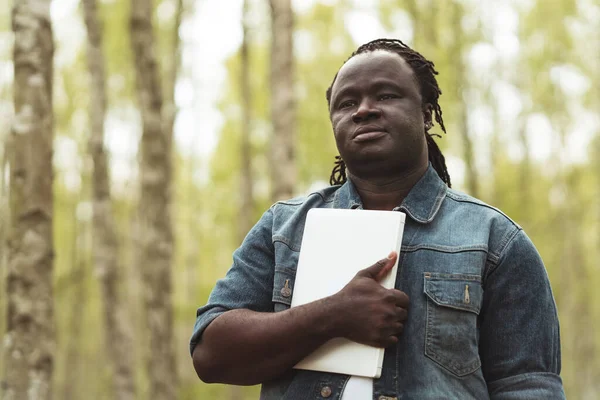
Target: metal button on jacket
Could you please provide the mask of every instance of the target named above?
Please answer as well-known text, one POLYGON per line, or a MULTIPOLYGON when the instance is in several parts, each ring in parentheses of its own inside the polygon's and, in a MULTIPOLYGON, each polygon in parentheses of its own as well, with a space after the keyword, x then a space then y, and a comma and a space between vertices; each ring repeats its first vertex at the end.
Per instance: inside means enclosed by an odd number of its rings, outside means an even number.
POLYGON ((331 396, 332 392, 331 388, 328 386, 326 386, 322 388, 321 393, 320 393, 322 397, 327 398, 331 396))
POLYGON ((290 287, 289 286, 289 279, 286 279, 284 286, 281 290, 280 292, 283 297, 287 298, 291 296, 292 292, 290 287))

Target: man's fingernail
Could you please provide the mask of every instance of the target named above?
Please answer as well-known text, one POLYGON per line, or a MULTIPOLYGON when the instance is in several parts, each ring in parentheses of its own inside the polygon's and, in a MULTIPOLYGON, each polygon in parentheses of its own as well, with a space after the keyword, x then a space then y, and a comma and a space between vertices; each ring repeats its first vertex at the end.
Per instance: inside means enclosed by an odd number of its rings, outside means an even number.
POLYGON ((396 254, 395 251, 392 251, 392 253, 391 251, 387 257, 388 259, 392 259, 395 255, 396 254))

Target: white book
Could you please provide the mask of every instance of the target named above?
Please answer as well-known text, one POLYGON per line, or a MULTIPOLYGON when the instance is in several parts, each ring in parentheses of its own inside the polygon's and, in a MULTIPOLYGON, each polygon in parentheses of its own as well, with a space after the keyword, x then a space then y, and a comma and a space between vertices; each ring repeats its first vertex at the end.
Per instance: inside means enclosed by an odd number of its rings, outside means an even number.
MULTIPOLYGON (((299 306, 337 293, 361 270, 367 268, 393 251, 400 252, 406 214, 396 211, 352 210, 320 208, 310 210, 307 215, 294 285, 291 307, 299 306)), ((294 368, 376 378, 380 377, 385 349, 360 344, 343 338, 336 338, 327 342, 296 365, 294 368)), ((394 267, 380 283, 387 288, 393 288, 396 280, 398 260, 394 267)))

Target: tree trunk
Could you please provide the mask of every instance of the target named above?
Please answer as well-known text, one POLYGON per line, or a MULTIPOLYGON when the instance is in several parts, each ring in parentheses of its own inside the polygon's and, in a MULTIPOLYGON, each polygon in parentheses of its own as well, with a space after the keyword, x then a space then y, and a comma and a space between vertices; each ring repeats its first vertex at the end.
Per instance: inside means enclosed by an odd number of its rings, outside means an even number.
MULTIPOLYGON (((86 286, 87 262, 86 255, 88 250, 86 233, 88 228, 88 223, 81 223, 77 220, 76 211, 78 204, 80 204, 80 195, 73 203, 73 233, 71 243, 71 271, 68 285, 71 292, 68 328, 68 335, 69 339, 67 344, 66 355, 63 367, 65 377, 64 384, 64 389, 62 395, 64 400, 75 400, 81 397, 82 382, 85 378, 82 372, 83 365, 81 358, 82 332, 85 308, 86 308, 86 286)), ((57 290, 56 294, 62 293, 57 290)))
POLYGON ((293 66, 293 15, 291 0, 270 0, 271 12, 272 39, 271 56, 271 115, 273 126, 273 138, 271 144, 270 156, 272 180, 272 197, 273 201, 292 197, 296 180, 295 153, 294 149, 295 135, 295 112, 293 66))
POLYGON ((93 163, 92 193, 93 217, 93 257, 96 274, 100 279, 103 305, 104 337, 113 376, 113 398, 119 400, 135 400, 135 386, 133 370, 132 342, 125 306, 120 296, 119 285, 121 273, 119 266, 119 249, 115 224, 110 197, 110 182, 107 156, 104 146, 104 122, 107 104, 105 62, 102 46, 102 28, 99 20, 96 0, 83 0, 83 6, 85 21, 88 33, 88 65, 91 81, 89 114, 91 122, 91 133, 89 141, 89 149, 93 163))
POLYGON ((175 19, 173 27, 173 33, 171 45, 171 55, 165 69, 165 84, 163 112, 163 116, 164 132, 169 138, 173 137, 174 124, 178 109, 175 102, 174 94, 180 68, 181 50, 181 42, 179 34, 179 29, 183 17, 184 9, 183 0, 176 0, 176 6, 175 19))
POLYGON ((523 224, 531 218, 531 197, 532 179, 530 153, 531 153, 527 135, 526 116, 523 115, 517 122, 518 125, 519 139, 523 153, 523 158, 520 164, 519 173, 519 183, 520 207, 522 207, 522 212, 523 224))
POLYGON ((14 3, 12 25, 15 36, 14 45, 14 95, 15 119, 12 129, 10 160, 10 229, 8 243, 7 300, 8 304, 6 332, 3 339, 3 354, 7 368, 4 372, 2 399, 50 399, 52 392, 54 337, 54 320, 52 282, 53 260, 52 212, 53 208, 52 185, 53 181, 52 164, 53 122, 52 95, 53 54, 54 50, 50 17, 50 0, 21 0, 14 3))
MULTIPOLYGON (((7 227, 10 219, 8 198, 7 181, 5 178, 8 171, 8 154, 10 154, 8 137, 9 126, 5 126, 2 132, 2 156, 0 159, 0 293, 4 290, 6 282, 5 278, 7 267, 7 252, 6 243, 7 227)), ((0 301, 0 333, 5 332, 6 316, 6 301, 0 301)), ((0 377, 4 376, 4 360, 0 355, 0 377)), ((2 393, 0 388, 0 399, 2 393)))
POLYGON ((461 84, 468 85, 468 78, 466 72, 466 67, 463 57, 463 50, 465 39, 461 22, 463 15, 463 10, 461 5, 456 3, 452 3, 452 25, 454 34, 453 41, 453 48, 450 52, 453 56, 455 63, 454 68, 456 91, 456 98, 458 102, 456 110, 459 121, 459 128, 463 144, 463 159, 465 163, 466 171, 466 187, 469 194, 475 197, 479 196, 478 178, 475 164, 475 160, 473 148, 473 141, 468 122, 468 117, 467 96, 468 92, 461 84))
MULTIPOLYGON (((251 157, 251 134, 252 118, 251 89, 249 75, 250 66, 249 47, 249 32, 248 25, 250 4, 248 0, 244 0, 243 6, 242 25, 243 31, 242 42, 240 51, 241 65, 240 83, 242 98, 242 116, 240 150, 241 157, 240 170, 240 184, 241 200, 239 216, 238 233, 239 242, 240 244, 253 225, 253 179, 251 157)), ((232 400, 238 400, 243 398, 243 391, 241 386, 229 385, 229 398, 232 400)))
POLYGON ((165 128, 162 116, 163 101, 152 22, 152 6, 150 0, 132 0, 130 21, 132 48, 135 59, 137 94, 142 120, 141 159, 140 166, 141 194, 139 208, 141 242, 140 263, 144 288, 145 312, 149 341, 149 354, 147 366, 150 383, 150 392, 155 400, 174 400, 176 396, 177 380, 173 334, 172 293, 171 268, 173 241, 170 204, 171 200, 172 170, 171 150, 172 138, 165 128))
POLYGON ((423 34, 422 35, 423 27, 421 21, 421 12, 419 6, 419 2, 416 0, 408 0, 405 7, 412 20, 413 26, 413 47, 416 49, 421 47, 422 42, 423 34))
POLYGON ((248 23, 249 1, 245 0, 243 7, 243 39, 241 47, 241 82, 242 104, 241 147, 240 150, 241 154, 240 177, 241 201, 239 231, 239 241, 241 242, 252 227, 253 223, 253 179, 251 157, 251 128, 252 124, 251 99, 251 91, 249 75, 250 66, 249 53, 249 38, 248 23))

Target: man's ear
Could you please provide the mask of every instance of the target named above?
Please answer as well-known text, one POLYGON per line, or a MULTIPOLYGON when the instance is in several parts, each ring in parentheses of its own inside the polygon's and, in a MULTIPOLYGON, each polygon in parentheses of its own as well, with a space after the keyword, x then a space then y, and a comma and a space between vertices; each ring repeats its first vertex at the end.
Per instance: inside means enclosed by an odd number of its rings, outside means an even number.
POLYGON ((422 108, 423 116, 425 125, 430 127, 433 126, 433 106, 429 103, 425 103, 422 108))

